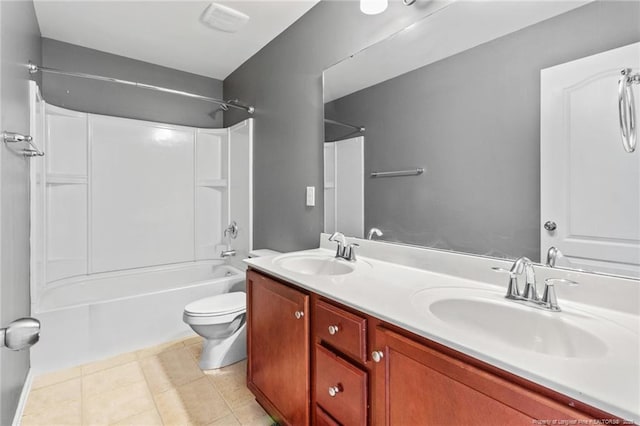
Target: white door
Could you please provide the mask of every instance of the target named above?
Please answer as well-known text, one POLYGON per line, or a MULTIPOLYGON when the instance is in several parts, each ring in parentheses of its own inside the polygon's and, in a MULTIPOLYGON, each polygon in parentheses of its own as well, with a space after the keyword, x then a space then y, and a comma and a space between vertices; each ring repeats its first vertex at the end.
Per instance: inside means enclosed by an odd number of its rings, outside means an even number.
POLYGON ((324 144, 324 232, 331 233, 338 231, 348 236, 360 238, 364 238, 364 136, 357 137, 324 144))
MULTIPOLYGON (((618 80, 622 69, 631 67, 634 73, 640 72, 640 42, 542 70, 541 80, 541 254, 544 262, 548 248, 555 245, 565 257, 558 265, 640 277, 640 152, 626 153, 622 144, 617 105, 618 80)), ((640 100, 640 94, 635 86, 636 103, 640 100)))

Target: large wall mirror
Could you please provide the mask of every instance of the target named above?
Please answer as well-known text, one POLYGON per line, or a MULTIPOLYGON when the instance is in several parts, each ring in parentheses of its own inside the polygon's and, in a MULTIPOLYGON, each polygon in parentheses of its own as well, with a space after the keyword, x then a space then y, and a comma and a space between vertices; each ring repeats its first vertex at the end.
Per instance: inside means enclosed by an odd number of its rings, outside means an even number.
POLYGON ((640 1, 462 1, 442 2, 406 29, 337 63, 324 72, 325 131, 324 160, 325 232, 339 231, 347 235, 503 258, 525 256, 542 263, 555 261, 555 266, 640 278, 640 146, 633 151, 634 122, 639 124, 640 98, 640 53, 640 1), (368 232, 377 227, 383 235, 368 232))

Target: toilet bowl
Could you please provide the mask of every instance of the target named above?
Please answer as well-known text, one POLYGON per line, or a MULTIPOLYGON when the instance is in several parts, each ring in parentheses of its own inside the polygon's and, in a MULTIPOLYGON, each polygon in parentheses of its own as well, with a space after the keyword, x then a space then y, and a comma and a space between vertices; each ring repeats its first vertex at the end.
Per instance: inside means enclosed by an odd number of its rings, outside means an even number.
POLYGON ((206 370, 220 368, 234 363, 246 358, 246 294, 242 292, 232 292, 200 299, 186 305, 184 309, 183 320, 188 325, 199 335, 204 338, 203 346, 199 364, 201 369, 206 370))

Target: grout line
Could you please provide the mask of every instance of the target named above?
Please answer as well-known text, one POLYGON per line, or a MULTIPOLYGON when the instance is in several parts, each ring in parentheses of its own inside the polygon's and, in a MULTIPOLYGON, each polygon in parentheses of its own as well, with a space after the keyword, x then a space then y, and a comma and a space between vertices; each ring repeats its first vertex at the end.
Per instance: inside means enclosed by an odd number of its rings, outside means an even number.
MULTIPOLYGON (((163 425, 165 424, 164 420, 158 407, 156 401, 155 396, 152 391, 144 369, 140 366, 144 380, 144 382, 151 397, 152 402, 157 415, 163 425)), ((136 361, 140 363, 140 360, 136 361)))

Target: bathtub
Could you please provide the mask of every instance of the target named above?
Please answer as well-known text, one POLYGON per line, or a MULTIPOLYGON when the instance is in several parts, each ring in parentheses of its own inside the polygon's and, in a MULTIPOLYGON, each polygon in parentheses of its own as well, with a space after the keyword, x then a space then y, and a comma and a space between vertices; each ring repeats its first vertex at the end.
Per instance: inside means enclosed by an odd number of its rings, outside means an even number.
POLYGON ((35 317, 39 319, 42 325, 40 342, 31 349, 32 369, 36 374, 74 366, 195 334, 182 320, 183 308, 187 303, 200 298, 245 289, 245 273, 220 261, 200 261, 180 264, 103 273, 60 280, 50 284, 40 295, 33 306, 35 317))

